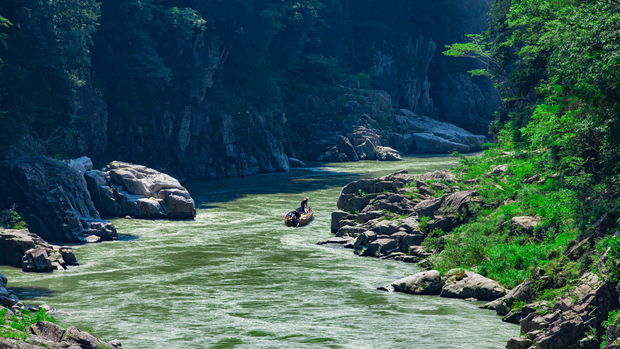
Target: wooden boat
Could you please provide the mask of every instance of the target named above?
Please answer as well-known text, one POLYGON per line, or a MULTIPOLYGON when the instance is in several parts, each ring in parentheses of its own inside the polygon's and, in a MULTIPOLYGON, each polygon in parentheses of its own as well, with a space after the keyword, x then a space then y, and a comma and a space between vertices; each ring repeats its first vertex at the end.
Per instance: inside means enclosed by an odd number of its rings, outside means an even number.
POLYGON ((298 227, 306 225, 310 223, 313 219, 313 210, 310 206, 309 208, 309 212, 305 214, 301 214, 298 225, 294 220, 294 214, 295 210, 291 210, 285 217, 284 221, 286 226, 293 227, 298 227))

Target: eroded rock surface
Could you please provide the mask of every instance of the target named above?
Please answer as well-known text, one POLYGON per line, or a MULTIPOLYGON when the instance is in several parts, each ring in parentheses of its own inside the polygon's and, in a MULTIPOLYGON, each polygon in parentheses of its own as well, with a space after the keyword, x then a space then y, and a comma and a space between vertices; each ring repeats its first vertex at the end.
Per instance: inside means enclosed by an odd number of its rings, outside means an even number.
POLYGON ((193 219, 196 213, 195 204, 189 193, 180 183, 177 179, 144 166, 115 161, 108 165, 104 171, 91 170, 87 172, 85 176, 95 205, 102 215, 121 217, 130 216, 134 218, 155 219, 161 218, 174 219, 193 219))
POLYGON ((508 290, 495 281, 478 274, 469 271, 455 270, 450 270, 446 275, 445 286, 442 288, 440 296, 442 297, 455 298, 475 298, 479 300, 483 300, 492 301, 504 296, 508 291, 508 290))
POLYGON ((455 151, 462 153, 466 153, 481 150, 481 145, 487 142, 486 137, 479 135, 475 135, 459 127, 449 123, 435 120, 425 116, 419 116, 409 110, 401 109, 394 115, 398 126, 397 130, 403 134, 403 138, 406 140, 408 153, 422 154, 439 153, 451 153, 455 151))
POLYGON ((15 204, 16 211, 20 213, 28 225, 29 230, 44 239, 50 241, 73 242, 85 242, 88 236, 97 236, 101 240, 109 240, 116 239, 116 230, 111 222, 101 220, 97 210, 86 187, 86 183, 80 171, 74 169, 65 163, 43 157, 34 157, 20 156, 0 163, 0 206, 8 208, 15 204))
POLYGON ((600 324, 607 320, 610 311, 618 309, 618 293, 615 285, 601 279, 593 273, 587 273, 580 280, 578 286, 558 302, 554 304, 551 310, 542 313, 535 311, 530 313, 520 321, 521 332, 526 334, 529 341, 519 338, 512 338, 507 348, 550 349, 559 349, 567 348, 579 342, 588 342, 587 333, 592 327, 603 331, 600 324))
POLYGON ((46 272, 58 269, 63 271, 69 266, 76 266, 78 263, 71 247, 62 247, 49 244, 35 234, 30 232, 26 229, 20 230, 9 230, 0 228, 0 265, 7 265, 20 268, 24 271, 31 272, 46 272))
POLYGON ((439 272, 435 270, 428 271, 419 273, 400 279, 382 287, 379 287, 380 290, 401 292, 414 294, 437 295, 441 292, 444 282, 439 272))

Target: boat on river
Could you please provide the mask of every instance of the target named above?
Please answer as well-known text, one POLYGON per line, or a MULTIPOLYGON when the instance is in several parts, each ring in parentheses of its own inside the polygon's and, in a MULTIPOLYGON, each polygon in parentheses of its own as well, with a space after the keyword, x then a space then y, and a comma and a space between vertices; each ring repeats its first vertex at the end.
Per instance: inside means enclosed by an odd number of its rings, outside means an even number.
POLYGON ((304 226, 310 223, 313 219, 313 215, 314 211, 311 207, 308 207, 308 213, 302 213, 300 217, 298 225, 295 219, 295 210, 291 210, 285 217, 284 221, 286 226, 293 227, 299 227, 304 226))

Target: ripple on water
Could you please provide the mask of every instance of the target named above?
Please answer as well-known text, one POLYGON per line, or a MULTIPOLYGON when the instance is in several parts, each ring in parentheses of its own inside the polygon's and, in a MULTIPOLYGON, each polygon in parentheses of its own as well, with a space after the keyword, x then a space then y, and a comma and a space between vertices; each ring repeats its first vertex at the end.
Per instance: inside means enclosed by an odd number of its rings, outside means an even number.
POLYGON ((119 338, 127 349, 166 348, 503 348, 508 338, 518 334, 518 326, 503 323, 492 312, 476 309, 479 304, 428 296, 415 296, 377 291, 376 287, 420 270, 414 265, 354 256, 349 250, 314 244, 330 237, 330 215, 342 186, 354 179, 383 175, 404 168, 419 173, 448 167, 454 164, 453 158, 409 158, 399 163, 369 162, 324 165, 277 174, 264 175, 248 178, 189 182, 187 186, 200 209, 195 221, 153 221, 116 219, 115 223, 119 232, 129 237, 124 241, 75 247, 81 266, 67 271, 40 275, 27 274, 13 268, 0 267, 0 271, 9 277, 10 286, 23 290, 22 294, 36 302, 44 302, 67 313, 56 316, 63 325, 75 325, 108 339, 119 338), (285 213, 296 207, 306 195, 316 211, 315 220, 308 226, 296 229, 286 227, 281 223, 285 213))

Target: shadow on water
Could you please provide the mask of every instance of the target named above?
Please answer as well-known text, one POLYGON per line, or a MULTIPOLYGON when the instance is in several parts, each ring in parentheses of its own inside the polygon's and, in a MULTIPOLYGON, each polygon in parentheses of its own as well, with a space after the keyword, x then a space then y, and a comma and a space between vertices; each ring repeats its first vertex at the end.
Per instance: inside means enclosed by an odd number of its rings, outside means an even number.
POLYGON ((46 288, 40 287, 9 287, 20 300, 30 299, 34 299, 44 297, 50 297, 54 296, 56 292, 46 288))
MULTIPOLYGON (((309 192, 338 187, 341 188, 350 182, 365 178, 370 178, 385 174, 407 169, 412 173, 421 173, 447 167, 445 163, 452 163, 456 165, 459 161, 445 154, 437 155, 428 155, 405 156, 403 161, 394 162, 372 161, 362 161, 351 163, 326 163, 314 161, 307 161, 308 168, 295 168, 285 173, 279 172, 247 177, 224 178, 207 180, 189 180, 183 184, 190 192, 195 201, 198 208, 203 209, 219 208, 219 204, 234 201, 243 197, 251 195, 294 194, 305 192, 309 192)), ((480 154, 476 153, 467 156, 476 156, 480 154)))
POLYGON ((215 179, 209 180, 193 180, 185 182, 184 186, 188 189, 195 201, 198 208, 203 209, 217 208, 219 203, 234 201, 240 198, 251 195, 292 194, 310 191, 314 191, 336 187, 341 187, 353 181, 367 177, 360 174, 353 173, 329 171, 320 167, 310 167, 303 169, 293 169, 285 173, 279 173, 261 174, 256 176, 215 179))

